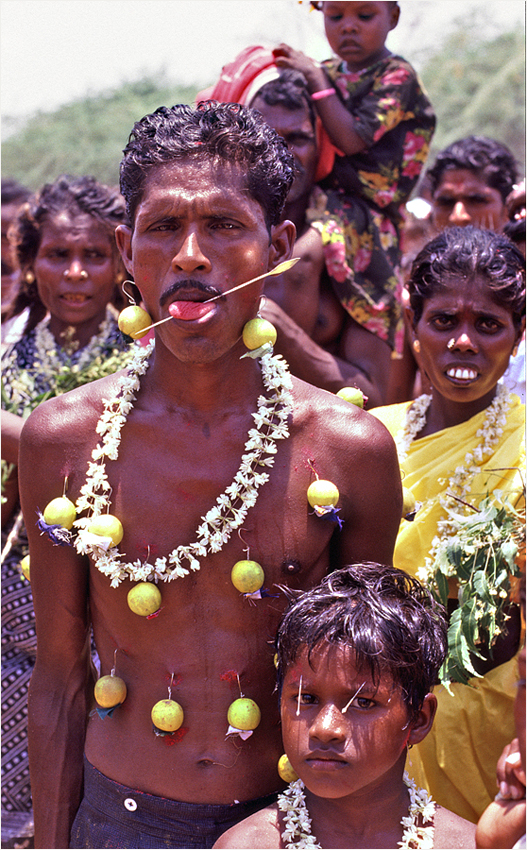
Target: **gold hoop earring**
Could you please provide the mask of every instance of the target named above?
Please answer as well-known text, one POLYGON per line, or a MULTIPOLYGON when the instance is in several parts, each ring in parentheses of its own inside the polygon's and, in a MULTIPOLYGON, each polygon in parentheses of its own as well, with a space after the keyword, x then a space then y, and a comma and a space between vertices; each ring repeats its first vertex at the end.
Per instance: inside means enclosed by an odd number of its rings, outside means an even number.
POLYGON ((415 353, 419 354, 421 350, 421 348, 420 343, 418 339, 415 339, 412 344, 412 347, 415 353))

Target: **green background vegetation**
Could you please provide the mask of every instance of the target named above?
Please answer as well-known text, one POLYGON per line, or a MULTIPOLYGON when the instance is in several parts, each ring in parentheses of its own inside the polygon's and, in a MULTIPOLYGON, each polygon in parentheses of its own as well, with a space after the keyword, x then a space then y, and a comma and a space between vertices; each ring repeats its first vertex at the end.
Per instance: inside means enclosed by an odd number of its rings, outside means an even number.
MULTIPOLYGON (((10 127, 9 117, 4 119, 4 127, 11 133, 2 145, 2 173, 4 177, 14 177, 34 190, 63 173, 93 175, 103 182, 117 185, 119 160, 134 122, 159 106, 193 102, 197 90, 173 85, 162 71, 156 75, 129 81, 119 87, 69 103, 52 112, 39 112, 18 128, 10 127)), ((508 145, 517 159, 523 177, 525 170, 525 47, 523 30, 506 33, 484 42, 478 36, 478 28, 464 21, 438 49, 437 53, 419 63, 420 75, 436 110, 438 122, 430 162, 439 150, 456 139, 475 133, 491 136, 508 145)))

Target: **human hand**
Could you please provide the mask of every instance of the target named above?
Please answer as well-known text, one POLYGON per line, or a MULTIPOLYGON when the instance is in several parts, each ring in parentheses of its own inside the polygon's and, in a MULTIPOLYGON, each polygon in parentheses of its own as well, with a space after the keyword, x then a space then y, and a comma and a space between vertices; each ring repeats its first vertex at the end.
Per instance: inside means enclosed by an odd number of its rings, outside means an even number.
POLYGON ((290 68, 303 74, 307 80, 308 86, 310 92, 327 87, 327 80, 325 75, 318 63, 300 51, 294 49, 285 43, 282 43, 272 50, 277 67, 282 68, 290 68))
POLYGON ((499 797, 503 800, 517 800, 525 798, 526 788, 526 775, 521 763, 521 758, 518 738, 515 738, 508 744, 504 748, 497 764, 497 782, 499 789, 499 797))

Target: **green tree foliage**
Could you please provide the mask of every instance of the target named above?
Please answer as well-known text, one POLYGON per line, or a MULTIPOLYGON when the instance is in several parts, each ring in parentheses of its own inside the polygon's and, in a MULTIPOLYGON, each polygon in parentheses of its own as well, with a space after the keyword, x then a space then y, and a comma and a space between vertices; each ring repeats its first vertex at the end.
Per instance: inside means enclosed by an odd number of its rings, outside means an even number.
POLYGON ((193 103, 196 89, 183 89, 172 86, 160 74, 124 84, 119 88, 77 100, 50 113, 38 113, 29 120, 21 130, 12 134, 2 145, 2 173, 4 177, 12 177, 35 190, 64 172, 75 175, 89 174, 110 185, 118 184, 118 166, 134 122, 162 105, 170 106, 176 103, 193 103))
POLYGON ((455 140, 473 134, 485 135, 498 140, 507 145, 516 157, 523 176, 525 172, 525 47, 523 31, 505 33, 487 42, 478 41, 477 27, 464 24, 445 42, 440 51, 427 62, 419 74, 434 105, 438 121, 431 152, 431 162, 437 152, 455 140))

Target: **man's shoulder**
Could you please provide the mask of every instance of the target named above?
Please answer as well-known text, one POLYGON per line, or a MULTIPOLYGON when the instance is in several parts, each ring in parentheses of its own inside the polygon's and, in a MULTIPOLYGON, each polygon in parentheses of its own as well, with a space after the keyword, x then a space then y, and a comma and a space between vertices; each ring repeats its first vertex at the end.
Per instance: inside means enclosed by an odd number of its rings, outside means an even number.
POLYGON ((225 832, 214 845, 214 848, 252 848, 256 849, 261 848, 281 848, 281 835, 278 808, 275 803, 249 816, 225 832))
POLYGON ((441 806, 437 806, 434 821, 435 828, 434 845, 438 847, 447 848, 476 848, 476 843, 475 837, 476 829, 476 825, 441 806))
POLYGON ((57 435, 65 435, 69 431, 74 430, 77 436, 88 430, 92 430, 103 409, 103 399, 110 397, 117 384, 117 373, 76 388, 43 402, 35 408, 26 421, 23 431, 25 438, 34 440, 45 439, 52 433, 56 439, 57 435))
POLYGON ((330 392, 307 383, 293 376, 294 422, 299 427, 311 428, 316 426, 326 438, 346 442, 352 439, 356 446, 362 442, 371 450, 372 441, 392 445, 392 440, 383 424, 368 412, 330 392))

